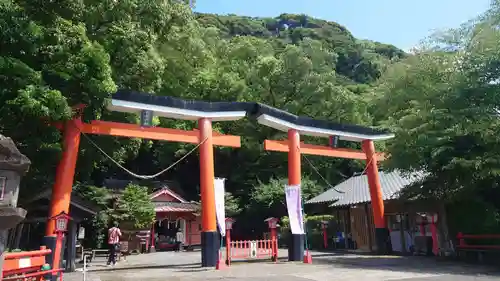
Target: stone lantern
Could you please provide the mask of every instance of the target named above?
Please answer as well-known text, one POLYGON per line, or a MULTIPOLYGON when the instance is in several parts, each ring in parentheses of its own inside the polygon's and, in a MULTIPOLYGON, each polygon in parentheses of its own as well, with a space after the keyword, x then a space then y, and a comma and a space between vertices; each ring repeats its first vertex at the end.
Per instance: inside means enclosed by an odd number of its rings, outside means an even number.
POLYGON ((6 245, 8 233, 8 230, 16 226, 25 218, 27 211, 21 208, 17 208, 17 204, 19 192, 19 185, 21 177, 28 170, 31 163, 29 159, 25 155, 21 154, 11 139, 0 135, 0 277, 2 272, 4 256, 4 252, 6 245))

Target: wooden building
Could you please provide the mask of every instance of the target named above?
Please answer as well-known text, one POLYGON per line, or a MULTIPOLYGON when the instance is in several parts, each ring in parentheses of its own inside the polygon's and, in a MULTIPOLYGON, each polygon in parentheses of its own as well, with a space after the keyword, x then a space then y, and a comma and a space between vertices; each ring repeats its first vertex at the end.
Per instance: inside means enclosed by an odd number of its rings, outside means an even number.
POLYGON ((155 205, 156 219, 151 231, 153 240, 151 245, 155 245, 156 250, 168 250, 175 247, 175 240, 178 229, 183 233, 184 238, 183 245, 190 248, 201 245, 201 216, 199 215, 200 207, 199 203, 195 202, 189 202, 173 191, 169 188, 165 186, 151 195, 151 199, 155 205))
MULTIPOLYGON (((390 232, 390 241, 393 252, 402 254, 431 253, 437 255, 451 249, 444 205, 438 202, 415 200, 401 200, 398 195, 404 187, 421 179, 424 174, 416 173, 406 177, 397 171, 389 172, 380 171, 379 175, 382 189, 385 211, 386 225, 390 232)), ((331 189, 306 202, 308 204, 319 204, 328 205, 328 209, 334 216, 339 229, 332 229, 337 243, 341 243, 343 247, 363 251, 376 252, 375 233, 368 183, 366 175, 359 175, 350 178, 331 189)))

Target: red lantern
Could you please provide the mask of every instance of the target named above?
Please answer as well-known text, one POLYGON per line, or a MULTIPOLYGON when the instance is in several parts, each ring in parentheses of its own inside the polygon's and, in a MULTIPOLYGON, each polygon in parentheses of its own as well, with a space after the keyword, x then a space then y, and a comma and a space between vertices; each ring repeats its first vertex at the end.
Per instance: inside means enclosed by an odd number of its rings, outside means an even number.
POLYGON ((280 221, 276 218, 272 217, 269 218, 264 221, 268 223, 268 227, 271 229, 276 229, 277 227, 278 221, 280 221))
POLYGON ((67 231, 68 227, 68 221, 71 219, 69 215, 67 215, 64 211, 57 215, 52 218, 51 219, 55 221, 55 233, 58 234, 62 234, 67 231))
POLYGON ((226 218, 225 220, 225 224, 226 230, 231 230, 232 228, 233 222, 234 224, 235 220, 231 218, 226 218))

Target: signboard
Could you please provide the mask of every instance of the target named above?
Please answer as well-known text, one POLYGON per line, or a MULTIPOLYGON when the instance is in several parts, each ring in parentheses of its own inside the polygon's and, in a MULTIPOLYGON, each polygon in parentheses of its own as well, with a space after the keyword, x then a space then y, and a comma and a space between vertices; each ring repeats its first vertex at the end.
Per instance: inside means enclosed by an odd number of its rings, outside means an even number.
POLYGON ((4 200, 5 189, 6 187, 6 178, 4 177, 0 177, 0 200, 4 200))
POLYGON ((22 269, 24 268, 28 268, 31 267, 31 259, 29 258, 20 258, 18 261, 18 267, 22 269))
POLYGON ((153 122, 153 111, 147 110, 142 110, 140 114, 140 118, 141 126, 146 127, 151 127, 153 122))
POLYGON ((251 241, 250 244, 250 257, 252 258, 256 258, 257 256, 257 242, 255 241, 251 241))
POLYGON ((78 239, 81 240, 85 238, 85 229, 84 227, 80 227, 78 233, 78 239))

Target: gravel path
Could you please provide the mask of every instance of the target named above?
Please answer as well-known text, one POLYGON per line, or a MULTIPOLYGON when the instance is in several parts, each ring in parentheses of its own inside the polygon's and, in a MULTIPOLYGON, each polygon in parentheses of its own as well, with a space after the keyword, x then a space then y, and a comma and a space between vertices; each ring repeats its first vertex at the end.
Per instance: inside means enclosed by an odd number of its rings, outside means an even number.
MULTIPOLYGON (((389 280, 398 281, 402 280, 415 281, 470 281, 474 280, 479 281, 500 280, 500 275, 490 268, 446 262, 437 261, 433 258, 419 257, 402 257, 370 256, 351 254, 328 254, 313 252, 313 265, 286 262, 286 250, 280 250, 280 262, 274 263, 268 261, 235 263, 229 268, 222 270, 200 268, 200 252, 163 252, 128 257, 127 261, 121 262, 113 268, 104 267, 104 262, 96 261, 87 277, 87 281, 120 281, 143 280, 155 281, 174 280, 190 280, 194 281, 213 280, 256 281, 302 281, 313 280, 322 281, 326 280, 347 281, 384 281, 389 280)), ((81 271, 64 275, 64 281, 78 281, 83 280, 81 271)))

